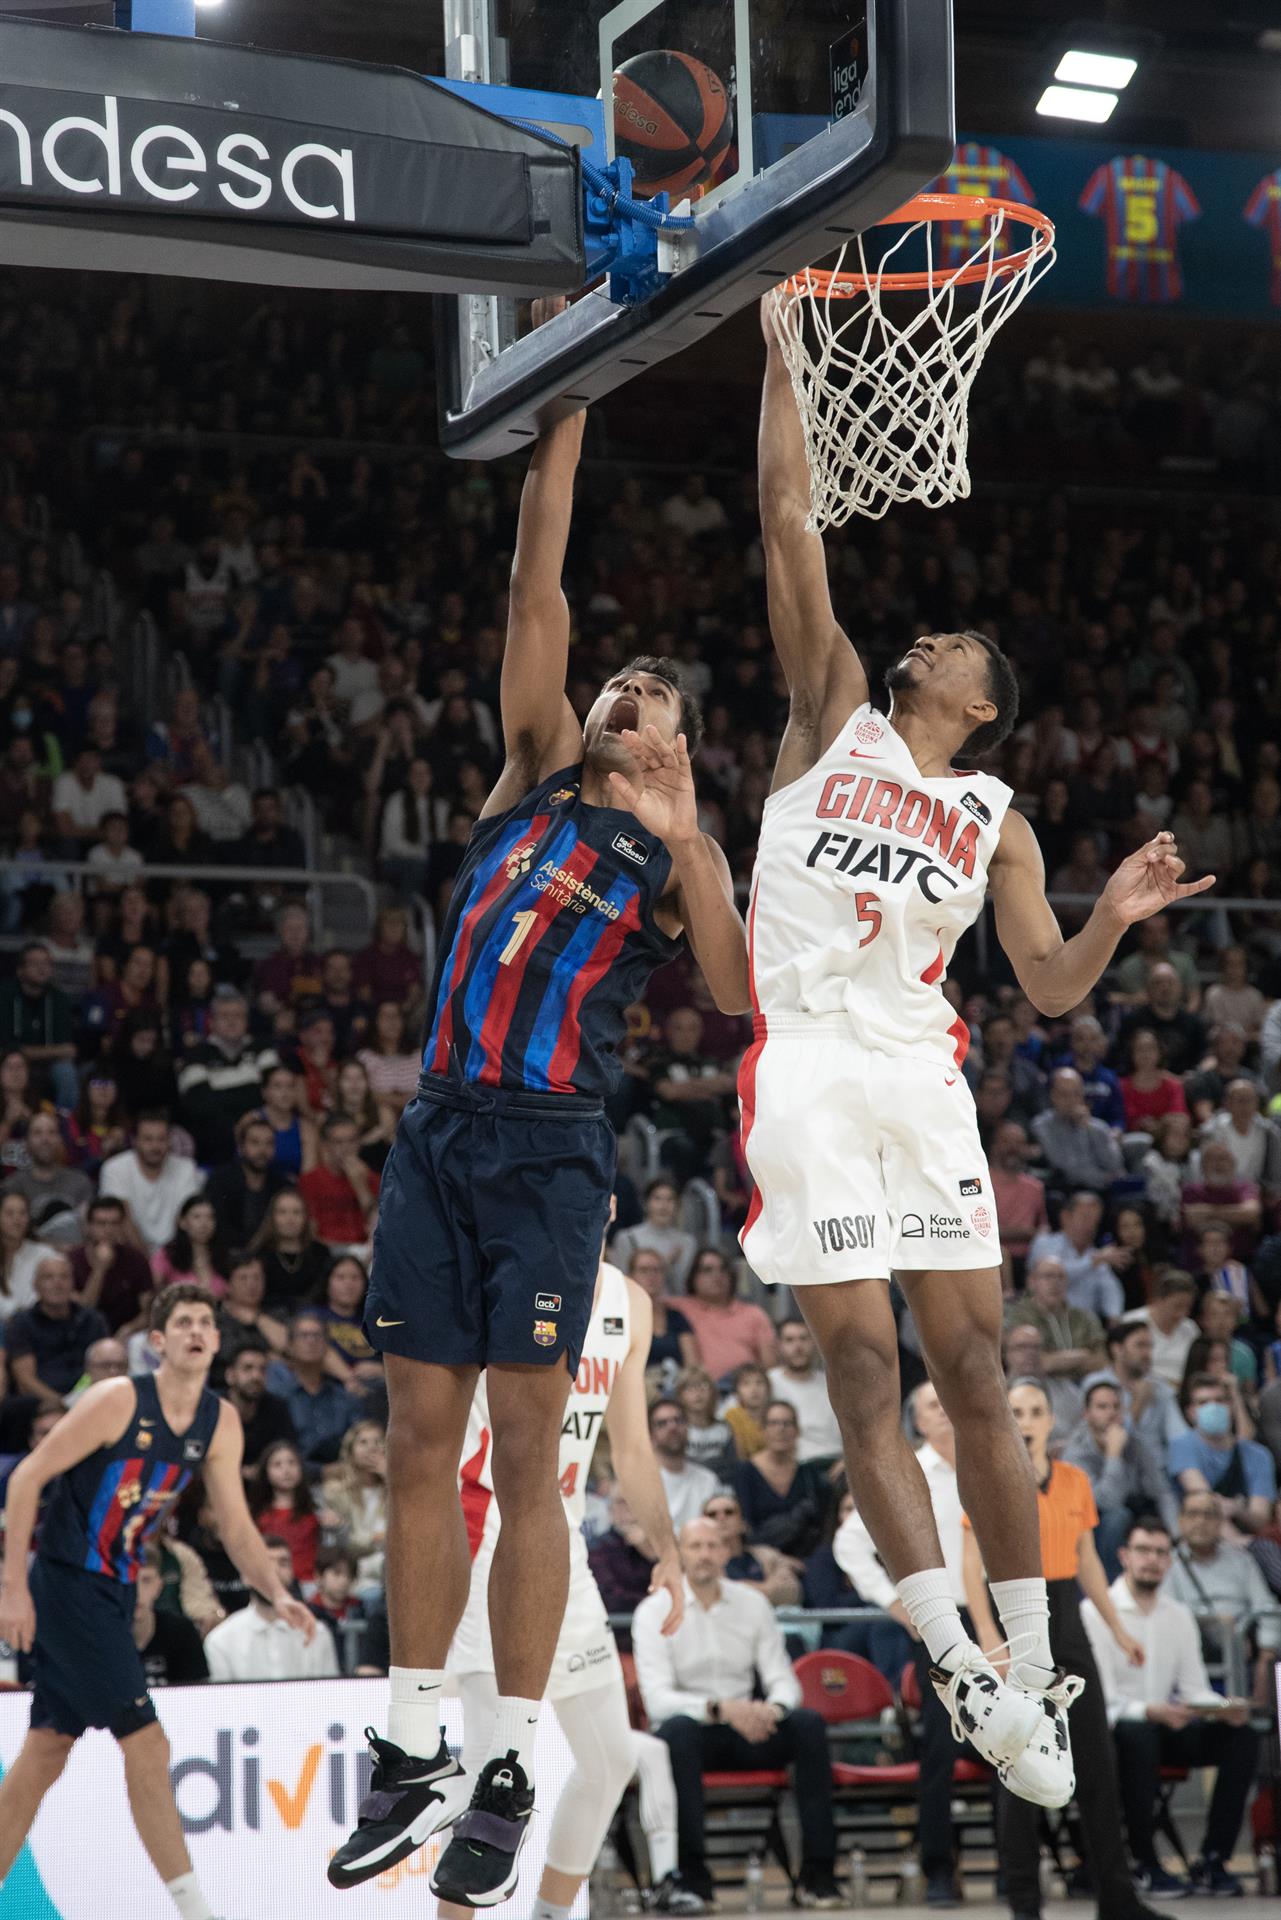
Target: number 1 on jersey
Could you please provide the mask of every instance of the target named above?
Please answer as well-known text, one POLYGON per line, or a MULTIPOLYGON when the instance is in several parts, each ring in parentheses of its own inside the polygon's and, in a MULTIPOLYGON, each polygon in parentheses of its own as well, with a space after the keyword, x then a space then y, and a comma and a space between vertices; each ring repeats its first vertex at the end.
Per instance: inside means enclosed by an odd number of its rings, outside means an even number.
POLYGON ((509 964, 514 958, 527 938, 539 915, 536 909, 517 911, 513 916, 515 924, 514 930, 499 957, 499 964, 509 964))

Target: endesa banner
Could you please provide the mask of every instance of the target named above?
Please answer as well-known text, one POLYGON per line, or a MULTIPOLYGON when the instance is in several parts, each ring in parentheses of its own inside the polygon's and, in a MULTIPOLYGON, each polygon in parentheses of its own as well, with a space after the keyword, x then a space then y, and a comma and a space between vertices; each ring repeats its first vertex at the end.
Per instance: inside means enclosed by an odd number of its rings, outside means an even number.
MULTIPOLYGON (((339 1893, 326 1880, 327 1861, 353 1825, 370 1773, 363 1728, 386 1723, 386 1681, 352 1680, 159 1688, 153 1696, 172 1749, 172 1780, 195 1869, 213 1911, 223 1920, 429 1920, 437 1909, 426 1880, 440 1847, 435 1841, 366 1886, 339 1893)), ((119 1749, 100 1731, 79 1740, 61 1779, 47 1798, 26 1847, 0 1892, 0 1920, 173 1920, 172 1905, 141 1846, 130 1816, 119 1749)), ((537 1803, 518 1890, 503 1911, 520 1920, 532 1913, 552 1811, 574 1763, 550 1707, 542 1714, 535 1768, 537 1803)), ((9 1768, 27 1731, 30 1698, 24 1691, 0 1694, 0 1760, 9 1768)), ((461 1741, 461 1706, 445 1701, 445 1723, 451 1746, 461 1741)), ((585 1894, 575 1912, 587 1914, 585 1894)))

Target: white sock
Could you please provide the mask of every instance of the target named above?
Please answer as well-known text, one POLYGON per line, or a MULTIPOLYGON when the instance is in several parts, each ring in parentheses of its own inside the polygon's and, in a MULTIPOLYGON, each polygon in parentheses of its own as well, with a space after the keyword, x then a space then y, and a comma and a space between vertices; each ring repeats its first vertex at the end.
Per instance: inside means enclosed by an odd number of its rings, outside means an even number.
POLYGON ((541 1705, 539 1701, 499 1695, 490 1755, 503 1758, 512 1752, 530 1782, 533 1777, 533 1753, 541 1705))
POLYGON ((897 1583, 899 1596, 911 1620, 925 1644, 931 1660, 937 1664, 950 1649, 969 1640, 958 1610, 950 1577, 945 1568, 920 1571, 897 1583))
POLYGON ((555 1905, 540 1894, 536 1900, 533 1911, 532 1920, 569 1920, 570 1907, 555 1905))
POLYGON ((432 1759, 437 1754, 441 1741, 440 1704, 444 1678, 444 1670, 407 1668, 392 1665, 389 1670, 390 1692, 388 1738, 415 1758, 432 1759))
POLYGON ((1046 1677, 1054 1672, 1056 1664, 1049 1642, 1049 1613, 1047 1587, 1043 1577, 990 1582, 990 1590, 1011 1650, 1011 1672, 1036 1684, 1044 1684, 1046 1677))
POLYGON ((182 1920, 215 1920, 201 1890, 194 1872, 189 1871, 166 1883, 166 1888, 182 1920))
POLYGON ((677 1867, 678 1847, 677 1831, 673 1828, 661 1828, 647 1831, 645 1837, 649 1857, 651 1885, 656 1887, 677 1867))

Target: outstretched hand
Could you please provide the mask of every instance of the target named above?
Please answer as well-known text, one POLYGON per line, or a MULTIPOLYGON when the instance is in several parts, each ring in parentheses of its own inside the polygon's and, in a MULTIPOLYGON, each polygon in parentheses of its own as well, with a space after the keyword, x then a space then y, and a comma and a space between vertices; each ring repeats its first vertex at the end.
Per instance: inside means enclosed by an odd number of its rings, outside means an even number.
POLYGON ((665 741, 651 722, 642 733, 624 728, 619 735, 632 757, 636 771, 630 776, 614 770, 608 777, 616 803, 631 810, 643 826, 663 840, 670 847, 696 839, 699 833, 696 796, 685 735, 678 734, 674 742, 665 741))
POLYGON ((1104 891, 1103 901, 1123 924, 1130 925, 1152 916, 1174 901, 1200 894, 1215 885, 1215 875, 1209 875, 1190 883, 1180 881, 1186 865, 1178 855, 1174 835, 1162 831, 1122 862, 1111 876, 1104 891))

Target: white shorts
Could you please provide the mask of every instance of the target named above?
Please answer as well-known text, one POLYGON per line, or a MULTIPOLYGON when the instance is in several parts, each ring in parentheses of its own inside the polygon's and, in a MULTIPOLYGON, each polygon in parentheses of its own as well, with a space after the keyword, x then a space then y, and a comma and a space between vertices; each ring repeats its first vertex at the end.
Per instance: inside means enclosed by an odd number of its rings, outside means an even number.
MULTIPOLYGON (((622 1679, 622 1669, 601 1596, 589 1566, 584 1538, 579 1529, 570 1529, 570 1591, 544 1697, 554 1701, 622 1679)), ((488 1618, 488 1584, 496 1534, 483 1540, 473 1564, 468 1602, 451 1646, 447 1667, 449 1675, 458 1677, 475 1672, 494 1673, 494 1658, 488 1618)))
POLYGON ((811 1016, 769 1017, 767 1034, 741 1079, 744 1152, 757 1189, 740 1242, 752 1269, 767 1283, 800 1286, 888 1276, 891 1270, 982 1270, 999 1266, 1001 1255, 989 1170, 980 1146, 974 1102, 960 1070, 924 1057, 898 1057, 866 1050, 852 1037, 846 1015, 826 1019, 811 1016))

